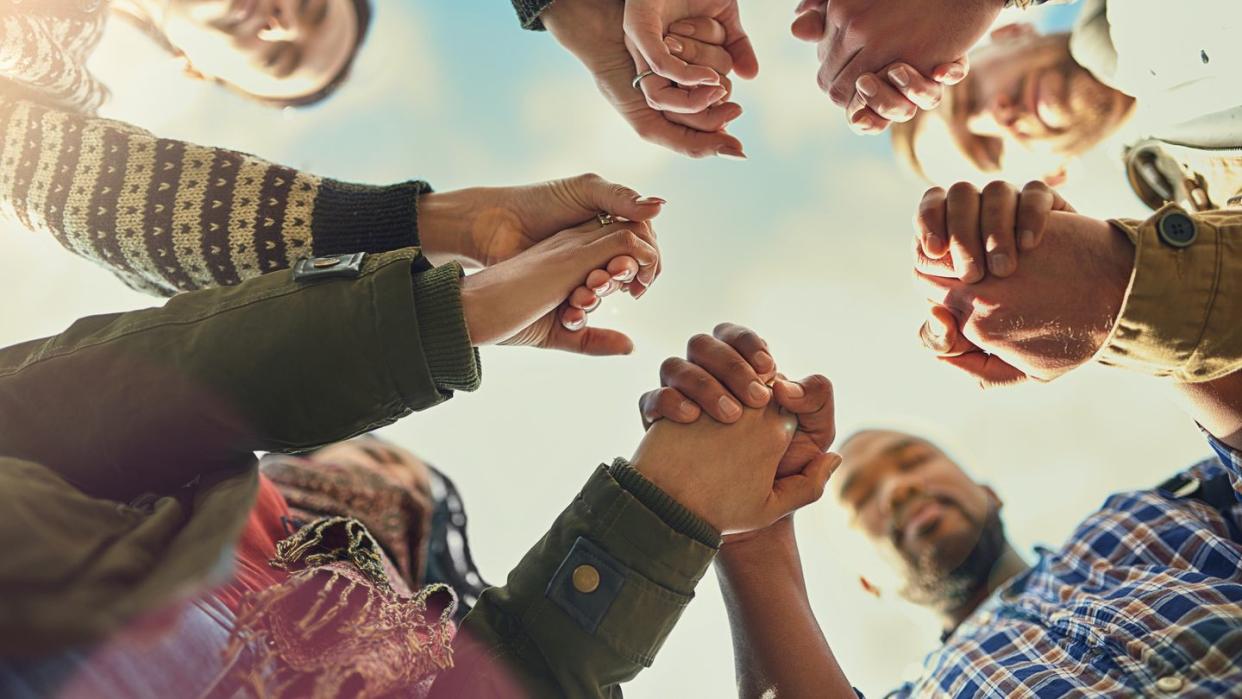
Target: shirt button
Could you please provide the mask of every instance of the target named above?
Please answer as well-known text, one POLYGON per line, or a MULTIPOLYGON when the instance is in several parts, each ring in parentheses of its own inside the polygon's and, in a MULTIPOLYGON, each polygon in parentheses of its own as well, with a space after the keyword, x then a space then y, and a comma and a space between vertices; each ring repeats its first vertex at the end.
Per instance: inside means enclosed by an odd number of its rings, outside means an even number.
POLYGON ((1157 226, 1159 235, 1163 242, 1173 247, 1182 248, 1190 246, 1197 237, 1197 231, 1194 221, 1183 212, 1174 210, 1167 213, 1161 218, 1157 226))
POLYGON ((600 586, 600 575, 598 571, 594 566, 587 564, 576 566, 572 574, 572 581, 575 588, 579 593, 585 594, 589 594, 595 591, 600 586))
POLYGON ((1156 683, 1157 690, 1167 693, 1172 693, 1180 691, 1184 686, 1185 682, 1181 677, 1170 675, 1158 679, 1156 683))

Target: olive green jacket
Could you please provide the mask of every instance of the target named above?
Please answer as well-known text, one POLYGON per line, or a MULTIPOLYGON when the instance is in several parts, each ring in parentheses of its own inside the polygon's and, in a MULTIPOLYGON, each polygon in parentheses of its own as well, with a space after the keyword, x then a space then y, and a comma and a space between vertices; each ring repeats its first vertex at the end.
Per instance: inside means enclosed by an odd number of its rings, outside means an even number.
MULTIPOLYGON (((431 268, 414 248, 365 257, 343 256, 311 261, 234 286, 178 295, 161 308, 81 319, 60 335, 0 350, 0 562, 0 655, 43 654, 90 641, 227 575, 232 545, 254 500, 257 451, 305 450, 363 433, 477 387, 481 371, 461 314, 458 267, 431 268)), ((622 462, 600 469, 501 588, 490 590, 462 626, 457 666, 437 687, 465 687, 468 696, 607 696, 652 659, 713 556, 719 535, 622 462)))

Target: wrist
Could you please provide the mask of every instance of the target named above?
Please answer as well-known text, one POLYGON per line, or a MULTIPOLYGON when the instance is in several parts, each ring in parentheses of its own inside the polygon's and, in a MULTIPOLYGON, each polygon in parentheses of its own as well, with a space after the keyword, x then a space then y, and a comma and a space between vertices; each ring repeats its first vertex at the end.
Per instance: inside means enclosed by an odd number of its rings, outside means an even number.
POLYGON ((455 261, 467 266, 479 266, 476 253, 473 249, 469 235, 471 208, 463 205, 459 192, 427 193, 420 196, 418 201, 417 216, 421 252, 436 266, 455 261))

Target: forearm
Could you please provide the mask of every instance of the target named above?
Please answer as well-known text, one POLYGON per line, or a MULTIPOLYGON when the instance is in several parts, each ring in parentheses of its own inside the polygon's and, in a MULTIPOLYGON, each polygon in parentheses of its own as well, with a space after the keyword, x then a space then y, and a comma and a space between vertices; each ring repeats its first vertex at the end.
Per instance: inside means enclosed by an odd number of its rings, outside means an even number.
POLYGON ((510 697, 523 696, 620 697, 620 687, 650 663, 693 595, 694 589, 715 553, 719 534, 619 460, 609 469, 600 467, 574 501, 510 574, 506 585, 488 590, 465 620, 456 640, 454 667, 439 676, 432 697, 510 697))
POLYGON ((123 123, 50 108, 26 101, 3 97, 0 110, 0 211, 27 228, 52 234, 64 248, 107 267, 132 288, 160 295, 232 284, 290 266, 303 257, 356 252, 380 252, 418 245, 417 202, 428 187, 419 181, 383 186, 349 184, 290 169, 246 154, 156 137, 145 130, 123 123))
POLYGON ((218 466, 236 464, 240 453, 304 449, 348 438, 445 400, 453 389, 472 389, 478 382, 478 365, 461 316, 457 267, 428 270, 413 249, 369 257, 358 276, 299 281, 291 271, 265 275, 237 286, 179 295, 160 308, 82 319, 60 335, 0 350, 0 453, 45 464, 89 494, 123 500, 146 491, 167 492, 218 466))
POLYGON ((787 518, 749 540, 725 544, 715 564, 730 622, 739 698, 757 699, 774 690, 775 696, 796 699, 804 697, 856 697, 855 693, 836 660, 811 610, 791 519, 787 518))

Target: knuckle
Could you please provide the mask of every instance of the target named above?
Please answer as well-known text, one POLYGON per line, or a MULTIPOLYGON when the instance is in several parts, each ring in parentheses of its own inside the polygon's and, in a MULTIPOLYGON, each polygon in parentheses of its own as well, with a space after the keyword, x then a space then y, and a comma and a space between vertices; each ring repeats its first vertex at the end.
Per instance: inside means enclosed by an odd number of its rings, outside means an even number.
POLYGON ((991 197, 995 197, 1010 194, 1014 191, 1012 187, 1009 183, 1002 180, 994 180, 985 185, 983 192, 984 196, 991 197))
POLYGON ((580 175, 576 178, 580 184, 587 185, 593 185, 598 184, 604 181, 600 175, 594 172, 588 172, 580 175))
POLYGON ((1038 192, 1042 193, 1051 191, 1049 186, 1044 182, 1040 180, 1030 180, 1023 186, 1023 192, 1028 192, 1033 193, 1038 192))
POLYGON ((698 333, 691 337, 687 344, 687 349, 689 353, 696 354, 701 353, 708 349, 713 344, 714 340, 711 336, 704 333, 698 333))
MULTIPOLYGON (((659 372, 662 378, 666 379, 675 375, 682 367, 683 360, 678 357, 668 357, 661 363, 659 372)), ((651 393, 646 394, 651 396, 651 393)))
POLYGON ((948 190, 948 197, 953 198, 959 198, 969 196, 974 196, 978 195, 978 191, 973 183, 965 181, 959 181, 950 186, 948 190))

